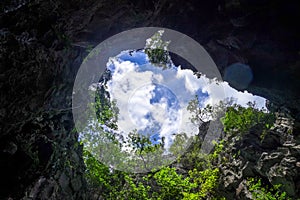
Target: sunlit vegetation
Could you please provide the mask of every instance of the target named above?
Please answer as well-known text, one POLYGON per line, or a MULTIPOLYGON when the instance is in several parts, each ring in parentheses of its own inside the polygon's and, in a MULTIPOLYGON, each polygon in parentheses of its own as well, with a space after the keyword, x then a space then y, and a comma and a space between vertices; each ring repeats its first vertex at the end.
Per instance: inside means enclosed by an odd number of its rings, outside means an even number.
POLYGON ((247 185, 252 195, 253 199, 262 200, 282 200, 291 199, 287 197, 286 192, 284 192, 280 191, 280 189, 281 185, 275 185, 271 187, 267 186, 263 186, 261 179, 253 178, 249 178, 247 182, 247 185))
POLYGON ((224 117, 222 118, 222 122, 224 126, 224 132, 230 134, 243 134, 250 130, 251 128, 255 126, 262 130, 261 135, 261 139, 265 136, 267 130, 271 128, 273 125, 275 121, 275 116, 273 113, 269 113, 265 110, 261 110, 257 108, 255 108, 255 104, 249 102, 247 108, 235 104, 232 106, 227 108, 227 110, 224 117))
POLYGON ((112 129, 116 130, 118 129, 117 125, 116 121, 117 122, 119 110, 117 106, 116 105, 116 100, 110 101, 109 98, 105 98, 103 92, 101 92, 102 87, 101 89, 98 90, 95 97, 95 103, 92 104, 96 110, 97 118, 100 124, 103 124, 112 129))
POLYGON ((85 163, 87 168, 86 175, 88 182, 95 190, 99 192, 99 195, 106 199, 141 199, 143 200, 152 199, 205 199, 212 198, 215 192, 215 188, 217 187, 219 178, 219 169, 215 167, 204 169, 206 170, 199 170, 196 168, 189 170, 186 174, 182 174, 174 167, 164 167, 158 171, 150 172, 146 174, 129 174, 124 172, 116 171, 102 164, 88 152, 85 150, 85 163))
MULTIPOLYGON (((136 129, 128 134, 126 139, 113 131, 117 130, 118 113, 117 102, 109 99, 100 91, 92 106, 97 112, 97 122, 89 124, 87 132, 81 135, 81 141, 84 147, 84 160, 86 167, 86 179, 90 189, 95 194, 96 199, 119 200, 178 200, 225 199, 219 189, 222 183, 222 167, 229 163, 230 157, 236 156, 228 152, 232 145, 230 138, 238 136, 239 140, 252 129, 259 130, 262 138, 267 134, 268 130, 272 128, 275 121, 275 115, 264 110, 256 108, 254 103, 250 103, 245 107, 235 104, 233 99, 227 99, 216 105, 206 105, 203 109, 197 96, 188 103, 187 109, 191 114, 191 122, 199 127, 213 120, 220 120, 223 125, 222 137, 213 142, 214 147, 211 153, 207 154, 202 151, 202 146, 204 136, 201 132, 189 138, 186 133, 177 133, 168 150, 176 158, 174 162, 166 164, 168 156, 164 150, 165 145, 163 137, 159 142, 153 144, 148 135, 142 135, 136 129), (155 168, 151 167, 151 162, 155 159, 161 161, 155 168), (126 165, 127 170, 119 170, 121 165, 126 165), (145 170, 135 174, 137 168, 145 170), (127 148, 126 153, 121 149, 127 148)), ((161 38, 164 31, 159 31, 146 41, 145 51, 151 63, 166 70, 171 61, 167 49, 169 42, 164 42, 161 38)), ((279 186, 263 186, 260 179, 248 177, 247 187, 254 199, 264 199, 268 200, 279 199, 286 199, 286 193, 281 191, 279 186)))
MULTIPOLYGON (((225 199, 218 192, 219 184, 222 184, 220 178, 220 164, 226 164, 226 160, 221 156, 226 150, 227 141, 222 140, 216 141, 214 151, 209 154, 205 154, 201 153, 201 141, 195 137, 190 147, 186 149, 180 145, 186 138, 186 134, 178 134, 174 142, 175 145, 171 146, 170 151, 180 155, 181 150, 187 152, 177 158, 176 165, 165 166, 158 170, 153 170, 146 173, 136 174, 119 171, 103 164, 86 149, 84 152, 84 158, 86 166, 86 178, 92 190, 102 198, 107 199, 136 199, 140 200, 157 199, 184 199, 188 200, 199 199, 225 199)), ((224 133, 234 135, 239 134, 243 134, 253 127, 260 126, 264 130, 271 128, 274 121, 274 115, 263 110, 256 109, 254 104, 251 104, 246 108, 234 104, 225 108, 226 112, 222 119, 224 126, 224 133)), ((263 187, 260 180, 249 178, 247 185, 254 199, 286 199, 286 192, 279 192, 279 186, 275 186, 271 188, 263 187)), ((153 145, 147 137, 142 137, 136 132, 131 132, 129 142, 135 147, 133 150, 137 151, 140 156, 160 148, 164 144, 159 144, 153 145)), ((104 119, 113 117, 109 111, 101 113, 104 119)), ((212 107, 206 107, 205 113, 213 112, 212 107)), ((192 102, 189 109, 196 105, 197 102, 192 102)), ((201 114, 200 109, 193 114, 201 114)))
POLYGON ((150 63, 151 63, 156 66, 161 67, 164 69, 166 69, 171 66, 170 65, 171 60, 167 48, 170 42, 168 41, 163 41, 162 38, 161 38, 164 32, 165 31, 161 30, 156 33, 150 38, 146 40, 145 51, 149 59, 150 63))

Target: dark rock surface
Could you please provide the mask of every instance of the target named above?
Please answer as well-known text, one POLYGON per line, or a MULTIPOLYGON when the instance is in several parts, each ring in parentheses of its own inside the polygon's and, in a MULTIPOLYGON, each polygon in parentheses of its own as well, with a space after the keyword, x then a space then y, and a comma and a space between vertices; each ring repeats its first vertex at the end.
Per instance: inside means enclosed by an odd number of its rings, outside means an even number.
POLYGON ((84 165, 82 158, 82 148, 77 141, 77 133, 72 131, 74 127, 71 110, 71 101, 72 87, 78 68, 90 49, 103 40, 121 31, 136 27, 155 26, 170 28, 186 34, 198 41, 209 52, 223 74, 226 67, 233 63, 239 62, 249 65, 253 73, 253 80, 246 90, 269 99, 278 109, 284 106, 286 110, 278 113, 285 113, 289 110, 289 114, 294 120, 293 137, 286 133, 291 129, 284 116, 275 131, 266 136, 262 145, 257 143, 257 136, 244 139, 241 147, 241 154, 250 161, 234 160, 231 167, 224 170, 227 195, 235 194, 237 188, 243 184, 242 174, 258 173, 272 183, 285 182, 290 195, 299 196, 299 159, 300 82, 300 33, 296 22, 300 17, 299 4, 297 0, 286 2, 277 0, 253 1, 216 0, 203 2, 195 0, 189 1, 172 0, 150 1, 127 0, 111 1, 55 0, 51 1, 39 0, 29 0, 9 1, 5 0, 0 3, 0 124, 0 199, 83 199, 90 199, 83 175, 84 165))
POLYGON ((224 185, 224 187, 219 190, 225 191, 223 195, 229 199, 240 198, 250 195, 244 184, 248 177, 260 177, 267 183, 274 185, 281 184, 284 190, 290 197, 294 198, 299 197, 298 179, 300 178, 299 173, 299 167, 296 165, 300 158, 299 151, 299 147, 300 141, 295 138, 299 136, 299 129, 295 131, 293 118, 288 114, 286 108, 278 108, 276 113, 277 117, 277 120, 274 127, 262 138, 260 135, 262 131, 260 127, 254 127, 247 133, 241 137, 238 136, 223 138, 230 143, 227 145, 232 147, 227 149, 223 156, 230 158, 229 162, 221 166, 224 185))

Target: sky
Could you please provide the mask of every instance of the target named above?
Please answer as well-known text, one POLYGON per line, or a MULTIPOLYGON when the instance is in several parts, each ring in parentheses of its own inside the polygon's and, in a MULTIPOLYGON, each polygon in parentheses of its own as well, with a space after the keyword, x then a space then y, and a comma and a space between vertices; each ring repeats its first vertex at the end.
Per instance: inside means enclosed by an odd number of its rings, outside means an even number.
POLYGON ((198 127, 190 121, 191 113, 186 109, 188 104, 197 94, 201 106, 206 106, 207 104, 214 105, 228 97, 233 97, 239 105, 245 106, 250 101, 255 101, 258 108, 265 107, 265 103, 266 99, 251 94, 247 92, 239 92, 229 86, 227 82, 218 83, 210 80, 203 75, 198 79, 191 70, 183 69, 179 66, 177 67, 173 65, 170 69, 163 69, 152 65, 145 54, 141 51, 123 51, 117 57, 111 58, 107 64, 107 68, 112 72, 112 78, 107 83, 107 90, 110 94, 111 100, 115 99, 120 110, 118 118, 118 122, 119 131, 125 136, 136 128, 140 134, 149 135, 152 143, 159 143, 162 137, 165 137, 165 145, 167 149, 170 146, 174 138, 175 134, 183 132, 190 136, 194 135, 198 133, 198 127))

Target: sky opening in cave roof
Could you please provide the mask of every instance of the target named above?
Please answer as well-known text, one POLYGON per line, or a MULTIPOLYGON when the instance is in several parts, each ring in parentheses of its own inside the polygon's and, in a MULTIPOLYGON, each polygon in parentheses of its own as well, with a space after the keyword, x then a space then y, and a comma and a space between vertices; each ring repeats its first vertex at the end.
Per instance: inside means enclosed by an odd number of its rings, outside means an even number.
POLYGON ((239 92, 229 86, 227 82, 220 83, 210 80, 204 76, 198 78, 194 74, 192 70, 183 68, 172 64, 170 68, 164 69, 151 64, 147 55, 143 50, 134 51, 128 50, 122 52, 114 58, 111 58, 107 64, 107 68, 111 73, 111 77, 106 84, 106 91, 109 92, 110 100, 116 100, 119 111, 117 125, 120 133, 125 135, 134 130, 141 134, 148 135, 153 144, 161 142, 161 138, 164 137, 166 148, 171 145, 175 135, 179 133, 185 133, 189 136, 194 135, 198 133, 198 126, 190 122, 191 114, 187 109, 188 104, 197 94, 200 107, 204 107, 209 104, 214 105, 220 101, 232 97, 235 99, 235 103, 246 106, 249 101, 256 102, 256 105, 259 109, 265 107, 265 99, 261 97, 253 95, 247 92, 239 92))

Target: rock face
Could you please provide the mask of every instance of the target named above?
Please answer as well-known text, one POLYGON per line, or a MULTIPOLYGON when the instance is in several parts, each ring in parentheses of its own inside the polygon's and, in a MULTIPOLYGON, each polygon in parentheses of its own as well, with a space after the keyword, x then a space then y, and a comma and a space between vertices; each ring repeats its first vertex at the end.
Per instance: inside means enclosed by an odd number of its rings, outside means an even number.
POLYGON ((299 188, 297 188, 299 178, 299 168, 296 163, 299 159, 299 147, 300 141, 295 138, 299 136, 297 132, 292 133, 294 123, 292 117, 288 114, 286 109, 281 109, 279 108, 277 113, 277 120, 274 127, 262 138, 261 135, 261 127, 255 127, 253 128, 239 139, 234 139, 238 136, 229 139, 225 137, 225 140, 232 142, 227 146, 232 146, 232 149, 227 149, 227 154, 237 155, 230 158, 231 160, 223 166, 221 167, 224 184, 224 188, 221 190, 225 191, 224 195, 229 199, 238 198, 246 198, 249 193, 246 186, 244 184, 249 177, 259 177, 273 185, 281 184, 284 191, 292 198, 299 197, 299 188))
POLYGON ((82 158, 82 147, 77 143, 77 133, 72 131, 73 127, 71 108, 71 94, 73 80, 76 74, 76 68, 80 63, 78 56, 82 52, 77 49, 68 51, 67 39, 60 27, 63 23, 58 21, 64 10, 71 9, 68 5, 58 1, 54 2, 40 1, 20 1, 13 3, 7 1, 6 5, 1 5, 0 55, 1 97, 1 117, 0 151, 1 163, 0 167, 1 185, 0 199, 6 199, 10 197, 14 199, 86 199, 86 187, 83 175, 84 165, 82 158))
MULTIPOLYGON (((232 166, 224 170, 228 195, 235 194, 237 188, 242 188, 244 174, 259 174, 273 183, 284 183, 289 195, 299 195, 299 157, 299 134, 300 106, 299 93, 300 89, 299 32, 292 20, 299 19, 299 4, 296 0, 288 4, 282 1, 251 1, 215 0, 204 3, 196 0, 188 1, 164 0, 159 3, 147 1, 128 0, 114 1, 89 1, 73 0, 69 1, 55 0, 51 1, 39 0, 1 1, 0 6, 0 88, 0 122, 0 174, 0 198, 27 199, 90 199, 83 175, 84 165, 82 158, 82 147, 78 144, 71 113, 71 103, 72 87, 77 70, 90 48, 112 35, 134 27, 153 26, 167 27, 189 35, 202 44, 211 55, 223 75, 230 64, 238 62, 249 65, 253 73, 253 80, 249 85, 236 89, 245 90, 269 99, 275 105, 275 109, 285 106, 295 120, 292 134, 288 134, 290 128, 284 115, 277 128, 266 136, 260 145, 256 131, 249 133, 249 137, 244 139, 239 148, 245 160, 233 160, 232 166)), ((282 111, 283 115, 288 111, 282 111)))

